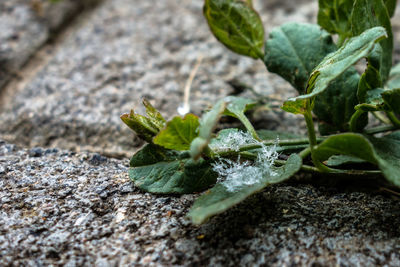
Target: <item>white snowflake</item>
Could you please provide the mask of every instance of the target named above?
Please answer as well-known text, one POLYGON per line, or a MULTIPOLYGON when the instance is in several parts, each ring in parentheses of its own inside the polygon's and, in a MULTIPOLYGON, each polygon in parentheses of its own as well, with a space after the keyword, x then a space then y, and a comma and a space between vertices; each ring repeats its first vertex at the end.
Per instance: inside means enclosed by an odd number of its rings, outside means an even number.
MULTIPOLYGON (((215 163, 213 165, 213 169, 219 176, 218 181, 224 185, 229 192, 234 192, 245 186, 253 185, 259 182, 264 176, 274 176, 278 174, 271 168, 278 157, 277 147, 278 139, 273 146, 267 147, 260 142, 252 138, 249 134, 245 134, 237 132, 232 134, 232 136, 228 135, 229 136, 222 141, 228 141, 229 148, 238 151, 240 146, 247 144, 260 144, 260 149, 258 149, 258 155, 256 160, 252 163, 248 161, 242 161, 239 156, 236 161, 228 159, 220 159, 215 163)), ((221 145, 217 147, 221 149, 221 145)))

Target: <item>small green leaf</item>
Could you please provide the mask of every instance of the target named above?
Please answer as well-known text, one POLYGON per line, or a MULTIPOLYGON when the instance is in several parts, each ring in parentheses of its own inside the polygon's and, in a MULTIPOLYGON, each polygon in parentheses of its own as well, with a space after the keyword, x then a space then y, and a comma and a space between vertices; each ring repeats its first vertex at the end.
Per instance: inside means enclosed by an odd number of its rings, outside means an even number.
POLYGON ((265 46, 265 54, 264 61, 269 71, 278 74, 291 84, 300 94, 304 94, 308 78, 313 70, 327 54, 337 50, 329 33, 323 30, 316 25, 303 23, 288 23, 272 30, 269 37, 270 37, 265 46))
POLYGON ((181 194, 199 192, 205 189, 216 182, 217 174, 211 170, 210 163, 202 159, 195 162, 189 158, 189 154, 165 149, 161 147, 149 144, 133 156, 130 163, 131 167, 129 171, 130 177, 134 184, 142 190, 153 193, 162 194, 181 194))
POLYGON ((360 103, 365 103, 367 100, 367 92, 373 90, 377 88, 382 88, 383 84, 381 80, 379 72, 372 64, 368 64, 368 66, 364 73, 362 75, 358 85, 358 89, 357 93, 358 99, 360 103))
POLYGON ((124 114, 120 117, 123 122, 130 128, 135 131, 138 136, 149 143, 153 143, 152 142, 153 137, 157 135, 161 129, 165 126, 165 120, 159 112, 144 98, 143 104, 146 108, 147 117, 137 114, 132 110, 131 110, 130 114, 124 114))
POLYGON ((377 88, 372 90, 367 91, 365 99, 365 103, 360 104, 356 106, 355 107, 356 110, 360 109, 364 111, 382 111, 389 110, 387 106, 385 104, 381 94, 385 91, 381 88, 377 88))
POLYGON ((203 12, 206 19, 212 32, 217 39, 228 48, 234 52, 257 59, 263 57, 264 33, 262 22, 258 14, 252 7, 250 0, 205 0, 203 12))
POLYGON ((350 39, 337 51, 328 55, 324 59, 314 70, 309 78, 307 90, 308 94, 299 96, 295 98, 290 99, 284 103, 284 109, 294 113, 301 113, 301 108, 306 106, 306 100, 312 98, 326 90, 331 82, 362 58, 367 57, 374 47, 375 43, 381 39, 386 37, 386 33, 384 27, 376 27, 365 31, 359 36, 350 39))
POLYGON ((245 115, 244 113, 248 110, 255 106, 256 102, 253 100, 248 99, 239 97, 232 96, 224 97, 224 101, 227 103, 226 108, 224 112, 224 115, 226 115, 234 117, 240 120, 246 128, 249 133, 256 139, 259 139, 255 130, 251 123, 245 115))
POLYGON ((389 89, 395 89, 400 88, 400 63, 398 64, 392 68, 390 73, 389 78, 386 84, 386 87, 389 89))
POLYGON ((318 23, 319 25, 329 32, 333 34, 337 33, 341 37, 339 38, 343 40, 351 36, 351 24, 350 20, 351 14, 353 7, 354 0, 319 0, 318 23))
POLYGON ((305 101, 301 99, 289 99, 289 100, 284 102, 282 107, 281 107, 284 111, 289 112, 295 114, 305 114, 307 111, 306 101, 305 101))
POLYGON ((216 105, 209 111, 204 114, 200 120, 199 125, 199 136, 195 138, 192 142, 190 146, 190 154, 193 159, 198 159, 206 148, 207 148, 210 141, 212 137, 212 134, 216 126, 226 107, 226 103, 222 100, 223 101, 218 101, 216 105))
POLYGON ((285 165, 279 168, 276 168, 277 175, 270 177, 264 177, 257 183, 253 185, 244 187, 233 192, 227 190, 223 184, 218 184, 198 198, 193 205, 188 215, 194 224, 198 225, 203 223, 212 216, 219 214, 239 203, 251 195, 260 191, 271 184, 283 182, 295 174, 301 168, 302 162, 301 158, 297 154, 293 154, 288 159, 285 165))
POLYGON ((387 38, 383 39, 379 43, 382 47, 381 63, 379 71, 383 82, 387 80, 392 64, 393 40, 392 29, 389 15, 387 9, 383 0, 355 0, 352 14, 351 19, 353 36, 359 35, 365 31, 376 26, 381 26, 385 28, 387 34, 387 38))
POLYGON ((369 162, 378 166, 387 180, 400 187, 400 141, 390 138, 385 137, 381 138, 367 137, 360 134, 350 133, 344 133, 346 134, 335 135, 328 138, 315 148, 313 155, 314 158, 322 162, 328 159, 333 155, 346 155, 355 157, 369 162))
POLYGON ((386 104, 388 105, 390 109, 394 111, 395 113, 400 114, 400 88, 396 88, 396 89, 385 90, 385 91, 381 93, 381 95, 386 104))
POLYGON ((178 116, 174 118, 166 124, 165 128, 159 132, 157 136, 153 140, 154 144, 156 144, 168 149, 181 150, 189 150, 191 142, 198 136, 198 132, 199 122, 198 117, 192 114, 188 114, 183 118, 178 116))

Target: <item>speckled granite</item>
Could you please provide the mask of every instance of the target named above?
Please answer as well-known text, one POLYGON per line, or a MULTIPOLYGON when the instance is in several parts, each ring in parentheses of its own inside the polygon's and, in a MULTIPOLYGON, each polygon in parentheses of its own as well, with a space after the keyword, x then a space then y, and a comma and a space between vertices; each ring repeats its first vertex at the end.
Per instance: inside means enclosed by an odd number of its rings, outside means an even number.
POLYGON ((392 199, 387 195, 382 195, 362 187, 357 190, 324 186, 313 186, 301 183, 292 183, 274 186, 252 197, 243 203, 199 227, 192 226, 185 215, 197 195, 171 196, 157 196, 141 192, 131 186, 127 174, 128 160, 109 159, 98 154, 78 153, 53 149, 34 148, 27 150, 0 141, 0 266, 33 266, 63 265, 70 266, 113 266, 117 265, 176 266, 346 266, 400 266, 400 212, 399 199, 392 199))

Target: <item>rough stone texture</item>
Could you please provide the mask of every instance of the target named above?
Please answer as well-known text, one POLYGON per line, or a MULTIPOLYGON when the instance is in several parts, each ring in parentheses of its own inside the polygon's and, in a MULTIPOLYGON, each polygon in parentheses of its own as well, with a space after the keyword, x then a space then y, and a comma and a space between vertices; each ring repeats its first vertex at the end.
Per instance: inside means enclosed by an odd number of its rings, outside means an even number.
POLYGON ((192 226, 185 216, 196 195, 172 196, 157 196, 140 192, 133 188, 127 177, 127 160, 108 159, 98 154, 76 153, 54 149, 34 148, 27 150, 0 141, 0 266, 45 266, 49 265, 86 266, 144 265, 153 266, 161 265, 261 266, 400 266, 400 211, 399 200, 372 191, 357 184, 357 189, 291 183, 274 186, 252 197, 243 203, 199 227, 192 226))
MULTIPOLYGON (((29 146, 46 146, 66 148, 76 150, 89 150, 115 156, 131 153, 132 147, 142 145, 137 139, 131 140, 133 135, 130 130, 121 123, 119 116, 133 108, 143 112, 140 102, 141 98, 147 98, 168 117, 175 115, 183 97, 183 88, 188 77, 199 56, 205 56, 192 86, 191 104, 194 112, 199 114, 203 108, 233 91, 228 82, 235 78, 252 85, 256 91, 277 98, 279 105, 288 95, 293 96, 294 92, 287 83, 275 75, 266 72, 263 63, 231 53, 215 40, 202 16, 202 1, 182 1, 166 0, 162 1, 117 0, 106 2, 79 26, 59 48, 51 62, 9 102, 0 120, 0 134, 2 138, 11 142, 29 146)), ((315 17, 316 3, 308 1, 302 1, 296 5, 279 1, 262 4, 260 0, 257 4, 267 30, 286 21, 307 21, 315 17)), ((297 123, 293 123, 297 117, 269 112, 263 126, 267 128, 283 128, 289 126, 292 131, 298 131, 297 123), (288 119, 285 127, 281 122, 284 115, 288 119)))
POLYGON ((47 0, 2 0, 0 3, 0 90, 13 75, 19 76, 16 74, 21 67, 49 38, 51 33, 61 27, 63 23, 69 19, 83 8, 85 3, 92 1, 87 1, 65 0, 53 5, 47 0))
MULTIPOLYGON (((276 104, 295 93, 282 79, 266 72, 262 63, 230 53, 212 37, 201 14, 202 1, 177 1, 107 0, 89 16, 83 16, 56 47, 50 61, 32 80, 22 77, 21 90, 9 94, 12 98, 2 99, 0 122, 0 138, 10 142, 0 141, 0 266, 14 265, 39 266, 55 265, 78 266, 149 265, 272 266, 400 266, 400 212, 399 199, 358 182, 356 188, 349 186, 309 185, 304 180, 273 186, 199 227, 192 226, 185 216, 197 195, 171 196, 157 196, 137 191, 129 181, 127 173, 128 155, 141 144, 119 120, 119 115, 134 108, 143 113, 139 100, 145 96, 168 117, 173 116, 182 99, 184 85, 195 63, 201 54, 204 58, 192 86, 191 106, 196 114, 219 98, 234 91, 229 82, 236 79, 253 86, 256 91, 277 98, 276 104), (100 153, 75 152, 83 150, 96 151, 100 153), (104 155, 123 157, 121 161, 104 155), (22 150, 18 145, 30 147, 22 150)), ((8 0, 0 2, 0 70, 16 70, 49 38, 48 32, 62 22, 70 9, 66 5, 81 3, 65 0, 56 6, 61 9, 48 11, 49 4, 44 4, 42 14, 33 14, 29 3, 38 1, 8 0)), ((315 22, 316 1, 255 0, 256 9, 260 11, 267 33, 274 27, 288 21, 315 22)), ((268 111, 260 122, 265 128, 299 130, 296 117, 268 111)), ((400 22, 398 15, 393 21, 395 36, 395 61, 399 62, 400 22)), ((0 75, 0 86, 7 80, 0 75)))

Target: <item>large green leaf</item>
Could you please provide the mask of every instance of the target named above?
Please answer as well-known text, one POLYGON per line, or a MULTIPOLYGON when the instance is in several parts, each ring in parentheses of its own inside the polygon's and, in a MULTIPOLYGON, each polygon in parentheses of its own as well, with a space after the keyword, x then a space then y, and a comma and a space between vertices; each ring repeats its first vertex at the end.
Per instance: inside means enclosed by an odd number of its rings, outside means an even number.
POLYGON ((189 150, 191 142, 198 136, 198 132, 199 122, 198 117, 192 114, 188 114, 183 118, 177 116, 167 123, 164 129, 159 132, 157 136, 153 140, 154 144, 156 144, 168 149, 181 150, 189 150))
POLYGON ((226 115, 234 117, 240 120, 249 132, 255 139, 259 139, 255 130, 251 123, 245 115, 245 112, 255 106, 256 102, 256 101, 244 98, 233 96, 229 96, 224 98, 224 101, 227 103, 226 108, 224 112, 224 115, 226 115))
POLYGON ((374 28, 367 30, 358 36, 350 39, 337 51, 328 55, 324 59, 313 71, 308 81, 307 94, 292 98, 285 102, 282 108, 287 111, 295 113, 302 113, 301 109, 305 107, 306 100, 312 98, 326 90, 331 82, 341 75, 344 72, 362 58, 367 57, 374 47, 375 43, 381 39, 386 37, 386 33, 384 27, 374 27, 374 28))
POLYGON ((350 20, 351 14, 353 7, 354 0, 319 0, 318 23, 319 25, 329 32, 333 34, 337 33, 341 37, 339 38, 343 40, 351 36, 351 24, 350 20))
POLYGON ((210 141, 212 137, 213 132, 220 118, 225 110, 226 106, 226 101, 220 100, 214 105, 212 109, 204 114, 200 120, 199 131, 199 136, 195 138, 192 142, 190 146, 190 154, 193 159, 197 159, 200 157, 204 150, 206 150, 210 141))
POLYGON ((308 78, 313 70, 327 54, 336 50, 336 47, 331 38, 330 34, 316 25, 303 23, 287 23, 271 31, 269 40, 266 43, 264 61, 269 71, 278 74, 286 80, 291 83, 294 88, 301 94, 305 93, 308 78))
POLYGON ((216 182, 217 174, 211 170, 210 163, 202 159, 195 162, 190 158, 188 153, 169 150, 163 148, 152 144, 148 144, 131 158, 129 174, 131 179, 137 187, 147 192, 162 194, 179 194, 199 192, 205 189, 216 182))
POLYGON ((398 0, 384 0, 386 6, 388 11, 389 16, 392 17, 393 17, 393 16, 395 12, 397 1, 398 0))
POLYGON ((161 129, 165 126, 165 120, 159 112, 144 98, 143 104, 146 108, 147 117, 139 114, 135 114, 134 110, 131 110, 130 114, 124 114, 120 117, 123 122, 130 128, 142 139, 152 144, 153 137, 157 135, 161 129))
POLYGON ((276 169, 276 175, 269 177, 261 177, 258 183, 249 186, 245 186, 235 191, 228 190, 222 183, 218 184, 198 198, 193 205, 188 215, 194 224, 202 224, 210 217, 223 212, 244 200, 251 195, 260 191, 271 184, 283 182, 292 176, 301 168, 302 162, 301 158, 297 154, 293 154, 288 159, 285 165, 276 169))
POLYGON ((328 138, 323 142, 317 146, 313 153, 313 158, 322 162, 328 159, 333 155, 346 155, 356 157, 376 165, 380 168, 386 179, 395 185, 400 187, 400 141, 390 138, 385 137, 381 138, 367 137, 360 134, 350 133, 344 133, 346 134, 335 135, 328 138))
POLYGON ((206 19, 212 32, 218 40, 228 48, 234 52, 254 58, 262 58, 263 54, 262 50, 264 43, 264 31, 261 19, 256 11, 252 8, 251 1, 235 0, 205 0, 203 12, 206 19))
POLYGON ((388 37, 382 40, 378 43, 382 46, 381 62, 379 71, 383 82, 387 80, 392 64, 393 38, 391 24, 389 15, 385 4, 383 0, 355 0, 353 12, 351 18, 352 26, 352 30, 353 36, 359 35, 365 31, 376 26, 381 26, 385 28, 388 37))

